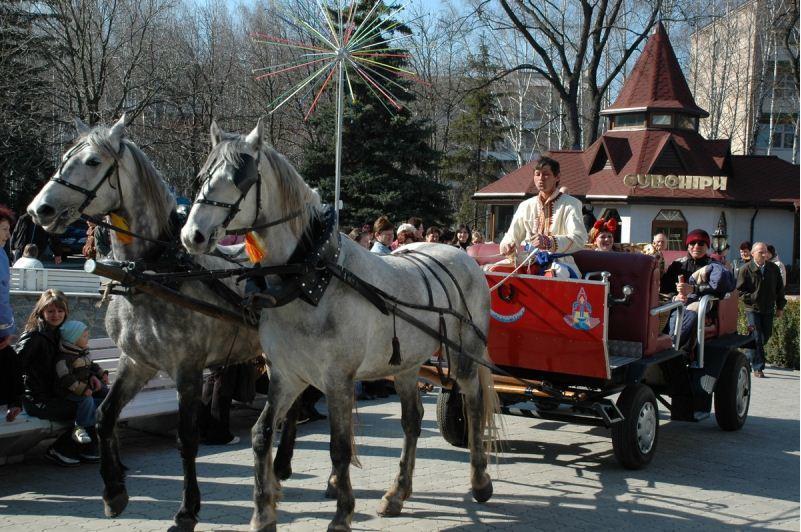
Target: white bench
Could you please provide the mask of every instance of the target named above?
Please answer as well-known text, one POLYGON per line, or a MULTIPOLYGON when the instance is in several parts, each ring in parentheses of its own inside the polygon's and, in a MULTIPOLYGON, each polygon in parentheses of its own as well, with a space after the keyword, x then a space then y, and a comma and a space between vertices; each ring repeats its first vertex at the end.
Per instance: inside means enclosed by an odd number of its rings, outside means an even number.
POLYGON ((10 268, 11 276, 10 290, 17 291, 41 292, 47 289, 57 289, 64 292, 87 293, 99 293, 101 281, 99 276, 79 270, 52 268, 10 268))
MULTIPOLYGON (((0 465, 22 461, 24 453, 44 439, 56 436, 70 425, 66 422, 56 422, 29 416, 23 412, 11 424, 0 418, 0 465)), ((178 413, 178 402, 174 382, 166 374, 159 372, 121 412, 120 422, 178 413)), ((112 383, 116 375, 119 356, 119 350, 108 337, 90 341, 92 359, 104 369, 109 370, 109 378, 112 383)))

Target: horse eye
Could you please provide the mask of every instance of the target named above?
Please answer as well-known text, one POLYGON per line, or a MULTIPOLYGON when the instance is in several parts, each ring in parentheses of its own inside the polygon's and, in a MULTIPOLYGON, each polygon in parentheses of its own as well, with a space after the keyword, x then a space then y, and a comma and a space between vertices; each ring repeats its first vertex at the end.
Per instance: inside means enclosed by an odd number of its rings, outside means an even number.
POLYGON ((95 159, 88 159, 85 164, 88 166, 93 167, 100 165, 101 163, 99 160, 95 159))

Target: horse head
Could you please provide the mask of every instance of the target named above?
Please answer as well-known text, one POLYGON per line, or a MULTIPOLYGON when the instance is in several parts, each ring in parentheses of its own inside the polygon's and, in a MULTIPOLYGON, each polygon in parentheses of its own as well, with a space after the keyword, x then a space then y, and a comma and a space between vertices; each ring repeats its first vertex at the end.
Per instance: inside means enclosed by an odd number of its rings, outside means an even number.
POLYGON ((78 133, 78 137, 75 143, 62 157, 60 166, 51 179, 30 203, 27 210, 35 222, 50 232, 59 233, 83 214, 91 216, 103 215, 120 207, 120 190, 119 165, 124 149, 123 140, 125 136, 126 116, 124 115, 110 128, 99 126, 91 128, 76 117, 75 122, 78 133))
POLYGON ((181 233, 181 242, 190 253, 205 253, 211 249, 227 230, 234 230, 251 226, 259 216, 261 187, 260 157, 262 150, 262 124, 260 119, 257 125, 246 137, 223 132, 213 120, 210 129, 212 149, 198 176, 202 181, 200 190, 181 233))

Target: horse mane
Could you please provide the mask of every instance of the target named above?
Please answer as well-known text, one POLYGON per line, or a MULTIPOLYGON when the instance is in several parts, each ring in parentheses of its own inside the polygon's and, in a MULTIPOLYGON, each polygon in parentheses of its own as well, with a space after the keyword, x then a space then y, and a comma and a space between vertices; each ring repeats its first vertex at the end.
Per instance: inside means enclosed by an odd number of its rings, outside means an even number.
MULTIPOLYGON (((294 167, 284 156, 269 146, 264 145, 261 150, 260 173, 264 164, 268 165, 275 177, 282 210, 279 217, 283 217, 305 207, 309 207, 313 215, 319 217, 321 213, 321 205, 319 194, 308 186, 294 167)), ((220 159, 231 165, 237 166, 242 163, 241 154, 252 149, 239 135, 225 134, 222 141, 213 147, 206 161, 200 171, 199 177, 207 175, 220 159)), ((289 222, 292 231, 298 237, 310 229, 310 216, 299 216, 289 222)))
MULTIPOLYGON (((170 215, 175 203, 175 199, 166 182, 150 160, 134 142, 127 138, 123 138, 119 141, 129 150, 135 163, 137 172, 140 177, 140 187, 137 192, 141 197, 141 205, 152 206, 153 212, 149 213, 158 228, 162 229, 169 228, 170 215)), ((122 151, 116 152, 110 141, 111 128, 101 127, 96 127, 78 140, 78 142, 86 142, 119 162, 122 151)))

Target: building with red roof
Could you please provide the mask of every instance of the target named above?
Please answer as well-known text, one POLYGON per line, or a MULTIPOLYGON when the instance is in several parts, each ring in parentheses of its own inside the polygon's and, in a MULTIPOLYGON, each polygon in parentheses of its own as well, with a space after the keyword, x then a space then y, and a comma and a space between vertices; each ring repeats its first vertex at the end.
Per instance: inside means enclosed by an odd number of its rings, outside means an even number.
MULTIPOLYGON (((671 249, 684 249, 684 238, 689 230, 702 227, 711 234, 717 229, 723 232, 735 251, 744 240, 772 242, 787 265, 798 263, 799 217, 799 167, 774 156, 743 156, 730 154, 730 139, 706 139, 698 132, 699 122, 709 114, 696 104, 663 26, 658 23, 615 102, 601 113, 608 119, 608 130, 585 151, 555 150, 545 154, 560 163, 561 185, 567 187, 568 193, 582 200, 595 217, 616 217, 620 222, 616 242, 650 242, 654 233, 667 233, 671 249)), ((473 197, 475 201, 490 206, 488 233, 499 239, 508 227, 517 204, 537 193, 531 162, 478 191, 473 197)))

